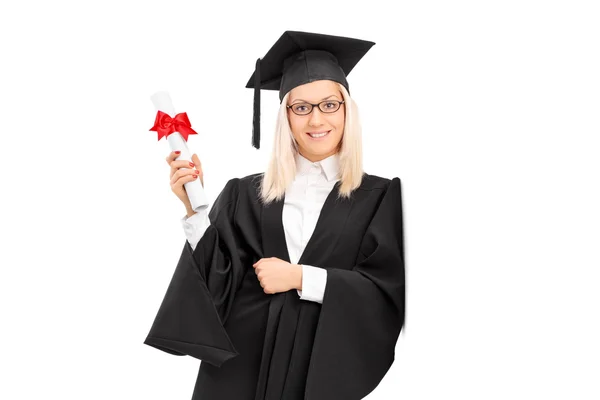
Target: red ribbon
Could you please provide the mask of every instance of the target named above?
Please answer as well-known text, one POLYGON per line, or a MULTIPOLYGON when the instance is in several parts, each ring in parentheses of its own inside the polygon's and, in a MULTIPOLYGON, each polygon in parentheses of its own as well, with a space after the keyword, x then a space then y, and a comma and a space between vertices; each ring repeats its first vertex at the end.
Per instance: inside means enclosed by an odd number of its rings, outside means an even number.
POLYGON ((191 129, 191 124, 185 112, 179 113, 172 119, 167 113, 158 110, 154 124, 154 126, 149 130, 158 132, 158 140, 160 140, 163 136, 166 137, 172 133, 179 132, 186 142, 188 139, 188 135, 198 133, 191 129))

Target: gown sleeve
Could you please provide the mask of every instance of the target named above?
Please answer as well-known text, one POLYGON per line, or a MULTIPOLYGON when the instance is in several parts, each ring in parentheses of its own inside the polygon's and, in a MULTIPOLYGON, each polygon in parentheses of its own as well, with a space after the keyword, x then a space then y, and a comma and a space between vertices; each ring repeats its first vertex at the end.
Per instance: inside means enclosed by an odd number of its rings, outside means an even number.
POLYGON ((361 399, 368 395, 381 381, 394 361, 396 343, 404 323, 405 303, 405 281, 402 210, 400 178, 392 179, 363 237, 356 265, 350 270, 334 268, 328 268, 327 282, 312 352, 306 390, 308 399, 315 400, 340 399, 361 399))
POLYGON ((186 240, 179 260, 156 317, 144 343, 173 355, 188 355, 219 367, 226 361, 239 354, 230 339, 224 327, 225 322, 237 291, 242 281, 246 254, 240 245, 241 238, 235 225, 235 212, 239 195, 238 178, 230 179, 215 201, 209 215, 210 223, 194 250, 186 240))

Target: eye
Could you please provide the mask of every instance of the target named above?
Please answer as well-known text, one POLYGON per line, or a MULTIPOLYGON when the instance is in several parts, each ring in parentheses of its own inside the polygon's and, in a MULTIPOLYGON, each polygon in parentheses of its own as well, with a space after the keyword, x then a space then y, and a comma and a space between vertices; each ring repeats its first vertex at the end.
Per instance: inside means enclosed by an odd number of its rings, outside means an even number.
POLYGON ((328 102, 327 104, 326 102, 326 107, 329 108, 334 108, 336 107, 336 103, 332 102, 328 102))

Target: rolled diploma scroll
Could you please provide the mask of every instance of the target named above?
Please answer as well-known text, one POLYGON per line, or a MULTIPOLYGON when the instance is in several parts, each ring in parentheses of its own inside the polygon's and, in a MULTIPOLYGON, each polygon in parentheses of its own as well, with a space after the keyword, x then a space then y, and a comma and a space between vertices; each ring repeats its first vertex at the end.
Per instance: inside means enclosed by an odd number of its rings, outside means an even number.
MULTIPOLYGON (((185 183, 184 186, 193 210, 197 212, 208 207, 208 202, 202 185, 199 178, 192 181, 185 183)), ((177 159, 180 160, 192 161, 191 153, 188 148, 186 142, 179 132, 173 132, 166 137, 172 151, 180 151, 181 153, 177 159)), ((160 91, 150 97, 157 111, 161 111, 168 114, 172 119, 176 114, 170 97, 167 91, 160 91)))

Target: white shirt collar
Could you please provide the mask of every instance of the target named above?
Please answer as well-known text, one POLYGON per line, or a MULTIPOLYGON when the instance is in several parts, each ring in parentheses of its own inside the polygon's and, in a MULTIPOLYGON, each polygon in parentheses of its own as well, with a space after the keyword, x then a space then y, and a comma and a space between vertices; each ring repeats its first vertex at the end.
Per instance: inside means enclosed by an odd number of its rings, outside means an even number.
POLYGON ((303 175, 308 174, 312 165, 320 166, 321 170, 321 173, 324 173, 327 180, 330 181, 335 180, 339 175, 339 153, 336 153, 320 161, 314 163, 307 159, 298 152, 295 157, 296 161, 297 173, 303 175))

